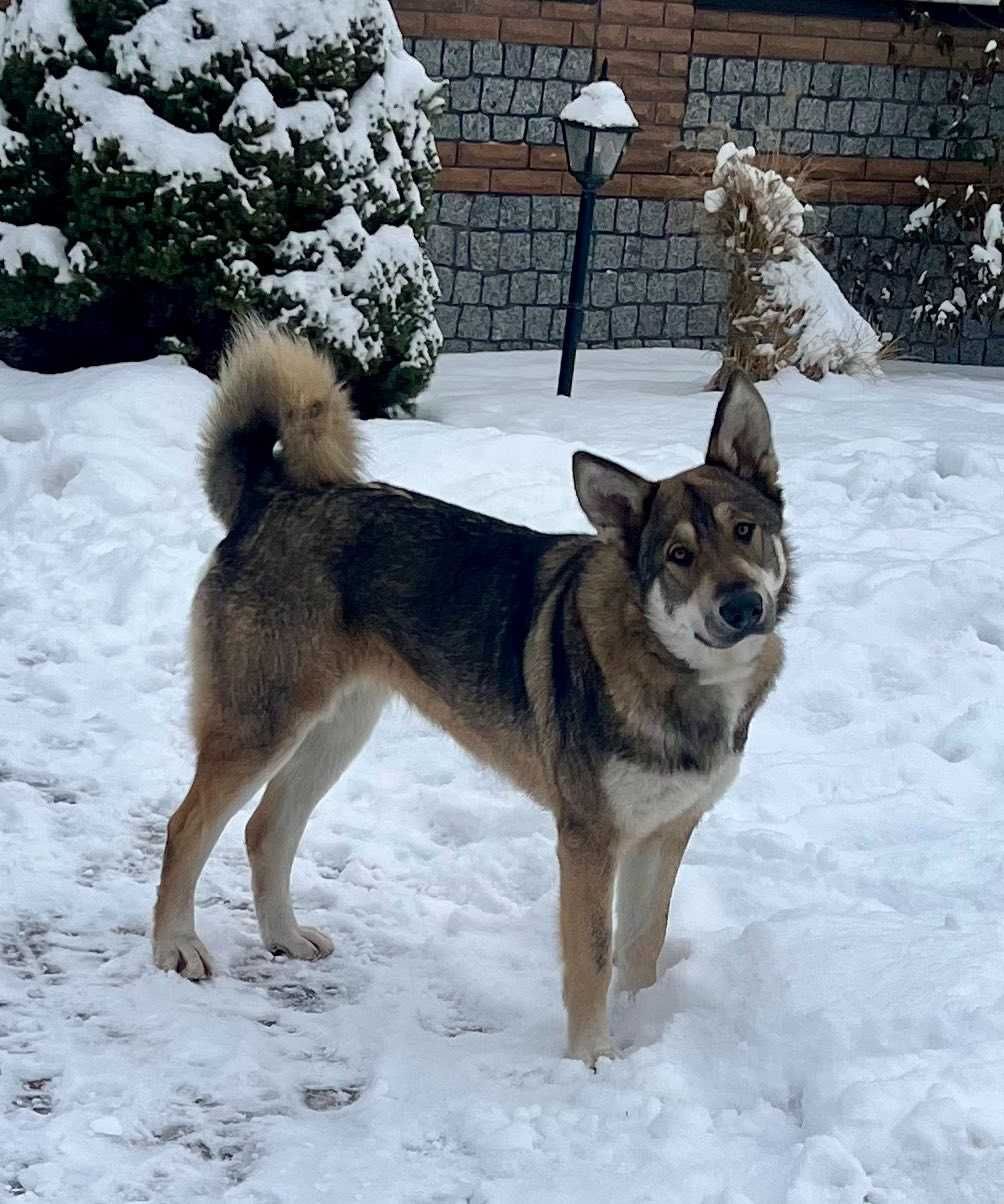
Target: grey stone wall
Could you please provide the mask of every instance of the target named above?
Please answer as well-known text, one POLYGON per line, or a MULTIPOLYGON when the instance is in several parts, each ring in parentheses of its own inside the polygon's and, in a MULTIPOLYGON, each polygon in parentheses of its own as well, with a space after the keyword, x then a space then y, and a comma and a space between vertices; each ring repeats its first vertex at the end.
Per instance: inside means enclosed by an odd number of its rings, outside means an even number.
MULTIPOLYGON (((438 313, 447 351, 507 350, 560 346, 578 203, 575 197, 454 194, 441 194, 433 204, 428 244, 443 288, 438 313)), ((597 203, 582 341, 584 346, 629 347, 665 345, 717 349, 724 333, 727 278, 705 229, 703 206, 697 201, 660 201, 602 198, 597 203)), ((944 250, 908 249, 897 272, 875 267, 894 253, 910 208, 875 204, 818 205, 810 217, 809 233, 813 248, 863 310, 866 292, 878 307, 881 327, 897 336, 903 356, 928 361, 1004 365, 1004 332, 985 323, 966 321, 960 342, 935 341, 930 330, 912 325, 910 289, 923 264, 936 291, 948 278, 944 250)))
MULTIPOLYGON (((758 150, 776 149, 794 154, 940 159, 947 154, 943 134, 958 113, 947 101, 950 80, 958 75, 947 70, 740 58, 692 57, 690 64, 687 102, 683 124, 683 141, 690 148, 713 150, 720 146, 726 129, 739 145, 756 144, 758 150)), ((968 118, 973 127, 973 140, 966 152, 975 159, 992 150, 988 136, 1004 134, 1004 75, 998 75, 991 84, 973 87, 968 118)))
MULTIPOLYGON (((548 347, 560 343, 578 207, 577 197, 471 195, 457 193, 440 195, 433 210, 428 243, 443 291, 438 316, 445 338, 445 349, 454 351, 548 347)), ((725 275, 713 262, 713 250, 698 234, 698 205, 694 202, 602 198, 597 201, 583 340, 589 346, 717 346, 723 332, 725 275)))
POLYGON ((556 116, 574 95, 577 87, 590 78, 592 49, 479 41, 417 38, 405 40, 407 48, 420 60, 431 77, 449 79, 448 109, 435 120, 436 137, 448 140, 510 142, 548 145, 561 140, 556 116))

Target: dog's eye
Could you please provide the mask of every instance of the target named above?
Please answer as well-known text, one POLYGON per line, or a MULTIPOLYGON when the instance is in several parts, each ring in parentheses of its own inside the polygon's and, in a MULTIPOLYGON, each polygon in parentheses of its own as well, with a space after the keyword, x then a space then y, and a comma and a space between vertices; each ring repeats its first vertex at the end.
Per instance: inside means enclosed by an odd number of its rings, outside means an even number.
POLYGON ((735 525, 734 532, 735 538, 741 542, 746 543, 750 543, 755 528, 755 524, 748 522, 740 522, 735 525))
POLYGON ((684 567, 691 565, 694 559, 694 554, 687 546, 680 544, 675 544, 669 550, 668 555, 668 559, 675 564, 684 567))

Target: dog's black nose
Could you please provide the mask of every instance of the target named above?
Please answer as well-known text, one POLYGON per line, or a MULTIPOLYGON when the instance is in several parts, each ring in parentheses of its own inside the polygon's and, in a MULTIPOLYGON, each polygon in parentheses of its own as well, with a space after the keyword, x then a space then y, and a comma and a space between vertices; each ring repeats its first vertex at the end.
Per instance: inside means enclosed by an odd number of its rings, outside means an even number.
POLYGON ((735 631, 744 632, 755 626, 763 616, 764 606, 762 597, 757 591, 750 589, 741 589, 729 593, 719 605, 719 613, 724 622, 735 631))

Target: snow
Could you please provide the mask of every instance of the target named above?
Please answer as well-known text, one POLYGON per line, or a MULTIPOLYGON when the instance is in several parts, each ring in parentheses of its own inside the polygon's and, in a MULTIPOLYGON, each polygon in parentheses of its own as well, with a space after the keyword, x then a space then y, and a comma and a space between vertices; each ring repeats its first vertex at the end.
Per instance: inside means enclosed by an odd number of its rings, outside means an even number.
MULTIPOLYGON (((244 83, 238 91, 233 103, 222 118, 221 129, 228 130, 232 127, 249 139, 257 142, 259 148, 283 156, 292 157, 293 145, 289 135, 289 125, 302 120, 300 113, 301 104, 281 111, 264 82, 256 78, 244 83)), ((321 102, 315 107, 328 108, 321 102)))
MULTIPOLYGON (((261 277, 257 285, 267 293, 274 293, 282 299, 287 317, 294 317, 299 325, 326 330, 339 346, 346 347, 364 368, 378 363, 386 353, 388 332, 373 299, 379 296, 381 305, 402 305, 417 288, 424 289, 432 300, 438 294, 437 281, 411 226, 381 226, 367 237, 354 209, 347 208, 317 231, 289 234, 277 248, 277 259, 282 266, 309 261, 312 270, 295 269, 261 277), (350 269, 342 266, 346 250, 355 261, 350 269)), ((442 340, 437 325, 430 329, 419 326, 408 345, 406 359, 418 365, 435 352, 442 340)))
MULTIPOLYGON (((1000 203, 994 203, 987 206, 982 229, 983 241, 973 246, 971 250, 971 258, 976 263, 981 283, 986 283, 989 287, 984 290, 983 296, 988 303, 993 300, 998 281, 1004 269, 1004 222, 1000 203)), ((998 300, 998 308, 1004 309, 1004 290, 998 300)))
MULTIPOLYGON (((932 219, 938 210, 946 203, 944 198, 936 197, 911 211, 904 226, 904 234, 917 233, 930 226, 932 219)), ((918 186, 924 188, 928 182, 922 177, 917 177, 916 182, 918 186)))
MULTIPOLYGON (((196 484, 194 449, 209 382, 167 358, 45 378, 0 367, 0 720, 5 736, 0 775, 0 1185, 27 1202, 315 1204, 316 1200, 581 1204, 608 1200, 710 1204, 1000 1204, 1004 1179, 1004 843, 1000 717, 1004 696, 1004 372, 893 363, 879 380, 831 376, 815 385, 789 369, 763 388, 774 418, 799 575, 798 602, 786 626, 788 667, 754 726, 740 779, 696 833, 680 876, 662 975, 654 987, 614 1006, 614 1032, 626 1055, 592 1073, 563 1059, 552 819, 399 705, 389 709, 362 755, 314 816, 293 874, 301 918, 334 934, 336 954, 319 964, 272 961, 258 944, 239 822, 228 829, 199 886, 199 924, 220 972, 200 986, 152 970, 147 935, 165 823, 189 782, 192 753, 186 722, 185 628, 192 587, 219 534, 196 484)), ((573 402, 555 399, 556 352, 443 356, 418 421, 369 423, 365 430, 373 475, 547 530, 587 529, 571 490, 570 453, 582 445, 655 476, 695 463, 706 441, 715 399, 702 390, 713 360, 702 352, 580 351, 573 402)))
POLYGON ((776 311, 785 314, 803 313, 801 320, 791 325, 797 329, 798 347, 793 362, 799 365, 823 365, 829 371, 872 371, 876 369, 882 341, 873 329, 847 301, 834 280, 813 253, 800 245, 792 259, 769 260, 762 265, 759 275, 770 304, 776 311))
POLYGON ((64 114, 73 128, 73 147, 83 159, 93 161, 108 144, 116 144, 131 170, 153 173, 163 178, 163 187, 175 189, 192 180, 213 180, 237 175, 227 144, 214 133, 191 133, 157 116, 142 98, 113 91, 111 78, 103 73, 74 66, 61 79, 51 75, 39 93, 41 106, 64 114))
POLYGON ((750 162, 756 157, 756 149, 752 146, 738 148, 734 142, 725 141, 716 154, 716 172, 734 160, 738 162, 750 162))
POLYGON ((55 282, 68 283, 75 279, 74 265, 67 254, 65 237, 58 228, 37 223, 21 226, 0 221, 0 267, 5 274, 14 275, 21 271, 24 257, 31 257, 40 265, 55 269, 55 282))
POLYGON ((30 2, 12 4, 0 13, 0 61, 12 54, 37 61, 70 62, 78 54, 85 50, 85 45, 77 30, 68 0, 30 0, 30 2))
POLYGON ((150 81, 155 88, 167 93, 185 82, 186 77, 213 75, 212 67, 219 58, 243 60, 249 76, 253 71, 264 78, 286 74, 282 65, 285 58, 306 59, 312 51, 329 49, 340 43, 349 49, 353 27, 364 22, 383 22, 385 14, 383 0, 339 0, 335 3, 319 3, 315 0, 197 0, 168 0, 144 13, 127 32, 111 38, 110 47, 119 77, 150 81))
POLYGON ((601 80, 585 85, 578 96, 563 107, 559 116, 560 121, 574 121, 590 127, 602 129, 620 127, 637 128, 638 122, 620 87, 612 81, 601 80))
POLYGON ((12 129, 8 124, 9 114, 4 104, 0 100, 0 167, 9 167, 23 154, 28 144, 28 139, 21 133, 12 129))

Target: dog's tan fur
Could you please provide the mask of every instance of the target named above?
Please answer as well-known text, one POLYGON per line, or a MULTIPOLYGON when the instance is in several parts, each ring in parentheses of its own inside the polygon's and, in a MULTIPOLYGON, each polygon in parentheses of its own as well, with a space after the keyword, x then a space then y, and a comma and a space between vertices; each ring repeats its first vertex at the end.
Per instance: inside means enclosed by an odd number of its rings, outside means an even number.
POLYGON ((203 440, 203 477, 212 507, 230 529, 200 584, 192 610, 193 724, 199 754, 192 788, 170 822, 154 922, 155 962, 195 979, 210 973, 209 956, 194 932, 194 891, 201 869, 224 825, 262 784, 268 786, 246 829, 261 936, 269 949, 308 959, 332 952, 327 936, 297 923, 289 901, 289 869, 309 814, 365 742, 388 694, 400 694, 477 757, 496 768, 556 815, 560 876, 560 927, 570 1054, 591 1064, 611 1050, 605 1004, 614 961, 622 988, 633 991, 654 982, 677 870, 694 826, 735 774, 750 720, 781 668, 781 644, 772 626, 791 593, 787 551, 782 551, 777 467, 763 404, 742 380, 719 407, 706 465, 657 484, 582 452, 575 459, 576 489, 600 536, 544 536, 388 486, 360 482, 354 422, 328 363, 301 341, 249 324, 239 330, 224 367, 203 440), (756 634, 721 635, 720 592, 760 580, 763 615, 756 634), (676 565, 666 554, 681 538, 696 548, 693 566, 676 565), (742 548, 731 534, 739 514, 756 532, 742 548), (610 919, 617 885, 617 948, 610 919))
POLYGON ((247 477, 247 462, 238 445, 253 439, 262 428, 281 431, 285 472, 291 483, 302 487, 347 484, 360 479, 358 441, 347 392, 339 385, 330 361, 316 354, 308 344, 283 331, 270 329, 252 317, 241 321, 221 362, 215 400, 202 434, 201 457, 202 479, 212 510, 227 528, 233 523, 247 477))

